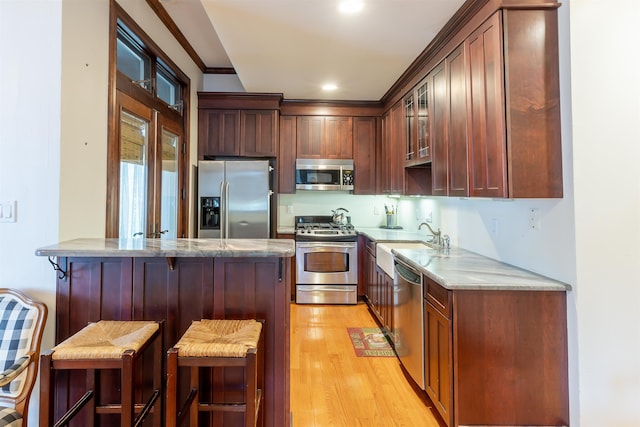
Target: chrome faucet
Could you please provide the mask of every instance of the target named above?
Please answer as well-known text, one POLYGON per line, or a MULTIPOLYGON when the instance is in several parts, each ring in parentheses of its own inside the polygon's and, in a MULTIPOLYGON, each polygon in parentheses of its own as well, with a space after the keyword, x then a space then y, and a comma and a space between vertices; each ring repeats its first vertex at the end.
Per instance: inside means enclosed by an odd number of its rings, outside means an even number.
POLYGON ((418 230, 421 230, 423 225, 424 225, 428 228, 431 233, 433 237, 432 242, 438 244, 436 245, 441 246, 442 242, 442 234, 440 228, 436 231, 433 230, 431 226, 428 223, 424 222, 419 225, 418 230))

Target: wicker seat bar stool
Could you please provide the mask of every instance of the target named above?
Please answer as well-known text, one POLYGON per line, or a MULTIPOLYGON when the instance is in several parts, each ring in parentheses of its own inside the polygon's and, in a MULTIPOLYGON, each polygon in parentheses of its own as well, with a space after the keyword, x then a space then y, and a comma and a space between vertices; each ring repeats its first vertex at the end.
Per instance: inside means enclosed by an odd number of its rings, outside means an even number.
MULTIPOLYGON (((260 409, 263 400, 264 364, 263 321, 251 320, 226 320, 220 319, 212 320, 204 319, 199 321, 194 321, 176 344, 167 351, 167 382, 166 427, 181 426, 188 414, 190 427, 198 427, 199 413, 204 412, 214 413, 219 412, 244 412, 244 423, 233 424, 245 427, 255 427, 263 424, 260 409), (201 368, 224 368, 227 367, 243 367, 243 401, 229 402, 228 398, 220 402, 202 402, 206 397, 208 401, 211 394, 202 392, 200 388, 205 378, 200 373, 201 368), (178 367, 188 367, 190 392, 178 412, 178 367)), ((213 390, 212 396, 224 394, 224 390, 213 390)))
MULTIPOLYGON (((163 322, 147 321, 114 321, 102 320, 88 325, 50 350, 42 354, 40 358, 41 380, 40 385, 40 427, 65 426, 80 413, 83 407, 85 416, 73 424, 91 427, 100 425, 100 415, 113 414, 120 414, 120 427, 140 426, 149 413, 153 413, 153 427, 160 427, 162 423, 162 363, 163 359, 162 336, 163 322), (67 412, 54 422, 54 398, 55 388, 53 373, 58 370, 86 370, 86 392, 67 412), (100 395, 99 372, 107 369, 120 371, 120 403, 106 403, 101 401, 100 395), (148 351, 153 352, 149 356, 153 358, 152 391, 146 402, 134 402, 142 399, 140 379, 143 355, 148 351)), ((107 424, 105 419, 102 425, 112 427, 114 422, 107 424)))

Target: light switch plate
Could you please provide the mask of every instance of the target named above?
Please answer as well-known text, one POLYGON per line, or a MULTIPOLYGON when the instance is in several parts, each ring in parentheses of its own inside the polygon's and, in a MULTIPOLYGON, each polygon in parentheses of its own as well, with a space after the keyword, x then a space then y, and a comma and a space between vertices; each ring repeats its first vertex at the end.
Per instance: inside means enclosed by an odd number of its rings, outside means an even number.
POLYGON ((16 222, 16 209, 17 201, 0 201, 0 222, 16 222))

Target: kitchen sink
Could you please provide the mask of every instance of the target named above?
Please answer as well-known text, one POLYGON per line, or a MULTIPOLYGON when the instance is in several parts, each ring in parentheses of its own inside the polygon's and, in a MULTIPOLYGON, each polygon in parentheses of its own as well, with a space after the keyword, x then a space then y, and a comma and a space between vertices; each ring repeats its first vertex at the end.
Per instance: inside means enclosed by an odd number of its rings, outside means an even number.
POLYGON ((394 277, 394 269, 393 264, 394 260, 392 252, 392 249, 434 249, 431 245, 421 242, 386 242, 382 243, 377 243, 376 248, 376 259, 377 265, 385 271, 390 277, 394 277))

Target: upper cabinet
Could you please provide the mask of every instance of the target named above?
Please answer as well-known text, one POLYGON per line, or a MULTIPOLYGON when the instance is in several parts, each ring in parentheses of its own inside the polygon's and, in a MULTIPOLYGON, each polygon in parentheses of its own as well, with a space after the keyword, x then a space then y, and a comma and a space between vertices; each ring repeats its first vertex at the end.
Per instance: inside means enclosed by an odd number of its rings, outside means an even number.
POLYGON ((376 177, 377 121, 376 117, 353 117, 353 139, 354 179, 354 194, 377 194, 376 177))
POLYGON ((383 138, 381 150, 380 162, 381 178, 380 189, 383 194, 403 194, 404 190, 404 154, 405 146, 404 109, 403 103, 399 101, 382 117, 382 132, 383 138))
MULTIPOLYGON (((468 36, 459 37, 446 56, 430 68, 426 78, 416 85, 403 99, 405 128, 402 159, 408 172, 415 165, 431 162, 432 194, 439 196, 533 198, 562 198, 562 164, 558 67, 557 18, 556 6, 550 3, 524 8, 506 7, 493 13, 479 26, 469 30, 468 36), (428 125, 426 150, 430 151, 430 159, 420 160, 420 108, 419 93, 426 84, 427 114, 423 119, 428 125)), ((385 137, 393 136, 385 131, 385 137)))
POLYGON ((495 14, 469 37, 467 41, 469 56, 469 88, 468 92, 470 109, 469 180, 470 196, 499 197, 508 197, 506 157, 507 146, 506 141, 505 106, 503 64, 502 28, 500 14, 495 14))
POLYGON ((297 136, 296 145, 298 158, 317 159, 353 159, 353 139, 352 118, 339 116, 299 116, 297 119, 297 136))
POLYGON ((429 132, 430 134, 430 118, 429 109, 431 90, 431 81, 426 77, 421 83, 404 98, 405 142, 406 151, 405 158, 405 166, 408 167, 425 164, 431 161, 431 154, 429 132))
POLYGON ((282 95, 263 95, 212 93, 199 93, 198 158, 220 156, 275 157, 277 153, 278 141, 278 129, 279 105, 282 95))

